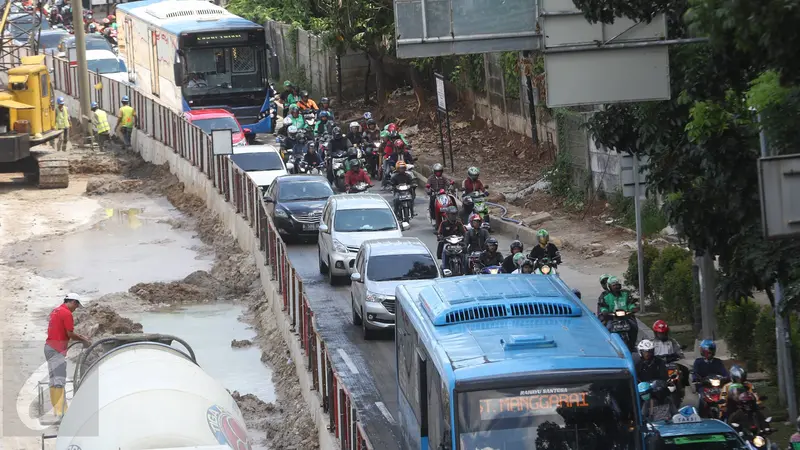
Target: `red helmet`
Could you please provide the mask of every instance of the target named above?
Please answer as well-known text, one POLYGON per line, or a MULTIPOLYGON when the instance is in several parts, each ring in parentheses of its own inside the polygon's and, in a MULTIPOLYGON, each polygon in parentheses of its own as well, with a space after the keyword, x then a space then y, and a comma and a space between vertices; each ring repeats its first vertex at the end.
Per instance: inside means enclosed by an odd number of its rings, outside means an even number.
POLYGON ((405 145, 402 139, 396 139, 393 144, 396 148, 400 149, 404 148, 404 144, 405 145))
POLYGON ((390 123, 387 128, 388 133, 392 133, 397 132, 397 125, 393 123, 390 123))
POLYGON ((655 333, 668 333, 669 331, 669 327, 667 323, 663 320, 658 320, 653 324, 652 329, 655 333))

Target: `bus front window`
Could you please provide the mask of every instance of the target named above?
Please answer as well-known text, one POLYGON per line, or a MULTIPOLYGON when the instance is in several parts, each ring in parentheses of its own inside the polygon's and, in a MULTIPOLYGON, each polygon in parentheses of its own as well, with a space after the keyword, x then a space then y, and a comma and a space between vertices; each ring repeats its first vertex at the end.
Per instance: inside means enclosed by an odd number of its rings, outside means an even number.
POLYGON ((550 386, 534 386, 517 388, 466 392, 458 394, 458 432, 460 450, 532 450, 547 449, 570 450, 630 450, 638 448, 637 439, 636 411, 632 391, 632 380, 604 380, 587 383, 550 386))
POLYGON ((254 47, 226 47, 224 48, 190 48, 186 51, 185 64, 185 76, 182 83, 187 96, 204 96, 210 94, 227 94, 233 92, 251 92, 265 89, 261 82, 264 76, 263 71, 263 48, 254 47))

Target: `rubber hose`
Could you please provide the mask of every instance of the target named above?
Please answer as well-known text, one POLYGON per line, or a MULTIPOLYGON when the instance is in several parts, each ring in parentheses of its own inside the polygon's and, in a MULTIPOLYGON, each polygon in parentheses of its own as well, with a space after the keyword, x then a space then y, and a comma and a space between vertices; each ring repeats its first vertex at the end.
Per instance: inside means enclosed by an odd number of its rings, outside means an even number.
POLYGON ((487 205, 501 209, 502 213, 500 219, 504 221, 513 223, 519 225, 523 224, 522 223, 521 221, 514 219, 504 217, 507 215, 508 211, 505 207, 499 204, 494 203, 490 202, 486 202, 487 205))

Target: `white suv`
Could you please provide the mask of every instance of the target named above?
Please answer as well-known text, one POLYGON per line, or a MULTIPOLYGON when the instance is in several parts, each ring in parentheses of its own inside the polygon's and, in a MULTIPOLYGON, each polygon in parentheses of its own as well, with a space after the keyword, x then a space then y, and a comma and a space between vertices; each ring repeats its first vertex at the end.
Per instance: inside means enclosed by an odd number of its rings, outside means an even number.
POLYGON ((363 241, 374 239, 402 237, 401 227, 389 203, 378 194, 343 194, 330 196, 323 210, 319 228, 318 251, 320 273, 327 274, 331 285, 335 284, 338 279, 349 277, 351 267, 363 241))

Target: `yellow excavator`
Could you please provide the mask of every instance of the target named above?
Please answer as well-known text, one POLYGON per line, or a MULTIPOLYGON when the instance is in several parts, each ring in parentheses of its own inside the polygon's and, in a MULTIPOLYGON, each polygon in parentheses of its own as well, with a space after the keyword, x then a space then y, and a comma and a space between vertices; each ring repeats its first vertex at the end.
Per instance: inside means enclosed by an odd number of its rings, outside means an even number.
MULTIPOLYGON (((53 92, 49 70, 45 64, 45 55, 21 56, 19 65, 7 69, 8 84, 0 88, 0 173, 24 173, 27 180, 38 182, 39 188, 66 188, 69 183, 69 162, 64 154, 49 150, 45 146, 35 147, 53 140, 62 134, 55 127, 55 114, 53 92)), ((14 43, 7 33, 11 0, 6 1, 0 19, 0 54, 5 54, 14 43)))

